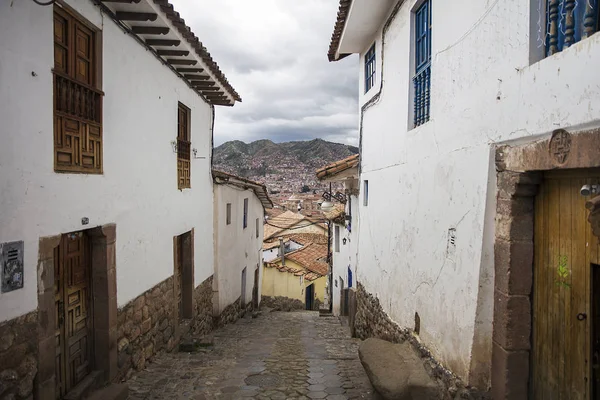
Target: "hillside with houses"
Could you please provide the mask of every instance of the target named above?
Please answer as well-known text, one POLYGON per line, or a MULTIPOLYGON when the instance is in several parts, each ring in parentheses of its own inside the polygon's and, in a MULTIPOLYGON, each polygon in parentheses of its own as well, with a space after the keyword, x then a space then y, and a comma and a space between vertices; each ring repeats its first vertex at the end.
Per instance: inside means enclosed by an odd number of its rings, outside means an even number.
POLYGON ((297 193, 302 191, 303 186, 305 191, 325 188, 326 187, 315 178, 315 170, 325 165, 358 153, 358 148, 353 146, 330 142, 320 139, 316 139, 309 141, 298 141, 282 143, 277 143, 267 139, 252 142, 247 144, 241 141, 233 141, 227 142, 214 149, 213 162, 216 169, 231 173, 266 184, 271 194, 286 193, 297 193))

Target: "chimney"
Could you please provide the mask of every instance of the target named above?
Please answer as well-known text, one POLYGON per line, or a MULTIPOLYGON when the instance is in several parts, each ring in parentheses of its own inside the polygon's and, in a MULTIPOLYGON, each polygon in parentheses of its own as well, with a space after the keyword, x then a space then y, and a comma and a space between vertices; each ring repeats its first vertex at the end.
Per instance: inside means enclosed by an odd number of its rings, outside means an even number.
POLYGON ((281 262, 282 266, 285 266, 285 251, 284 242, 283 238, 279 238, 280 244, 280 252, 281 262))

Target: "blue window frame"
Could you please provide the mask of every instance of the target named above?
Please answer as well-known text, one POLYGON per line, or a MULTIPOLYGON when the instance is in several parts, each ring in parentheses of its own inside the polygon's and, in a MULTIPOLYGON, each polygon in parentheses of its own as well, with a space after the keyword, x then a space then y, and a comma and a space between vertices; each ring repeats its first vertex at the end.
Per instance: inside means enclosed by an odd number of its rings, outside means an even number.
POLYGON ((367 92, 374 86, 375 80, 376 62, 375 45, 374 43, 365 55, 365 63, 364 67, 365 67, 364 71, 365 75, 365 93, 367 92))
POLYGON ((547 19, 546 55, 552 55, 565 49, 577 42, 592 35, 598 30, 599 14, 599 0, 547 0, 547 19))
POLYGON ((431 0, 427 0, 414 12, 415 24, 415 74, 413 79, 414 91, 414 126, 422 125, 430 119, 430 93, 431 71, 431 35, 432 31, 431 22, 431 0))

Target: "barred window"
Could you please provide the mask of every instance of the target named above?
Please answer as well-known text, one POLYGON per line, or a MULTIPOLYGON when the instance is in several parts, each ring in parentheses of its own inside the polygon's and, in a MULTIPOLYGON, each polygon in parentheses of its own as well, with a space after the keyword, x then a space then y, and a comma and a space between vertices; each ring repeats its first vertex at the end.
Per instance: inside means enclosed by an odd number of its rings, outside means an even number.
POLYGON ((431 71, 431 0, 427 0, 415 11, 415 75, 413 79, 414 91, 414 127, 421 125, 430 120, 430 93, 431 71))

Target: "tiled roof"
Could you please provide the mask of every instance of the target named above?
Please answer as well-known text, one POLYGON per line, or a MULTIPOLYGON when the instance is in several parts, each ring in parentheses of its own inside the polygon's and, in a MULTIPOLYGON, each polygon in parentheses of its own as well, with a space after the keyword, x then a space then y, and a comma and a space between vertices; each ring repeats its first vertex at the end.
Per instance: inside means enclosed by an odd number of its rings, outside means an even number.
POLYGON ((236 101, 241 101, 241 97, 231 85, 210 54, 173 6, 168 0, 122 1, 98 0, 98 5, 128 33, 134 37, 166 65, 167 65, 191 87, 211 104, 218 105, 232 106, 236 101), (179 36, 173 33, 158 17, 155 11, 157 7, 176 30, 179 36), (167 49, 162 47, 174 47, 179 54, 175 54, 171 48, 167 49), (179 37, 185 39, 187 46, 179 41, 179 37), (201 65, 196 67, 197 59, 201 60, 201 65), (218 85, 211 88, 210 82, 218 85), (129 18, 133 14, 137 14, 136 18, 129 18), (198 80, 207 83, 197 84, 198 80), (164 43, 165 39, 173 43, 164 43), (192 55, 188 50, 193 50, 192 55))
POLYGON ((340 0, 340 3, 338 11, 337 18, 331 40, 328 53, 328 57, 329 61, 337 61, 349 55, 350 54, 340 54, 339 57, 335 57, 338 50, 341 38, 346 22, 350 8, 352 4, 352 0, 340 0))
MULTIPOLYGON (((263 242, 262 249, 264 250, 268 250, 279 247, 280 245, 280 241, 276 239, 269 242, 263 242)), ((284 243, 286 243, 290 240, 288 239, 284 239, 284 243)))
POLYGON ((328 265, 326 261, 327 255, 327 246, 313 243, 311 243, 300 249, 289 253, 285 257, 297 263, 312 272, 322 275, 326 275, 328 271, 328 265))
POLYGON ((308 271, 297 268, 287 266, 283 266, 279 263, 275 262, 268 263, 264 263, 267 268, 276 268, 278 271, 286 273, 291 273, 297 276, 304 276, 305 280, 313 281, 323 276, 323 275, 308 271))
POLYGON ((266 211, 266 215, 270 218, 273 218, 284 213, 286 211, 280 208, 273 208, 266 211))
POLYGON ((331 221, 333 221, 337 223, 343 223, 345 215, 345 206, 341 204, 335 204, 333 210, 329 212, 324 212, 325 218, 331 221))
POLYGON ((317 178, 320 180, 331 177, 339 173, 358 166, 359 162, 359 154, 356 154, 341 160, 335 162, 325 166, 317 170, 316 173, 317 178))
POLYGON ((270 238, 279 232, 283 231, 289 228, 305 218, 303 215, 289 211, 287 211, 279 215, 268 219, 264 227, 264 241, 270 238))
POLYGON ((213 169, 212 171, 213 179, 216 184, 225 184, 244 189, 252 189, 262 204, 265 209, 269 209, 274 205, 269 197, 266 186, 258 182, 252 181, 251 180, 213 169))
POLYGON ((309 244, 314 243, 322 245, 327 245, 328 239, 326 235, 319 234, 313 233, 298 233, 296 234, 285 235, 286 238, 291 240, 304 246, 309 244))

